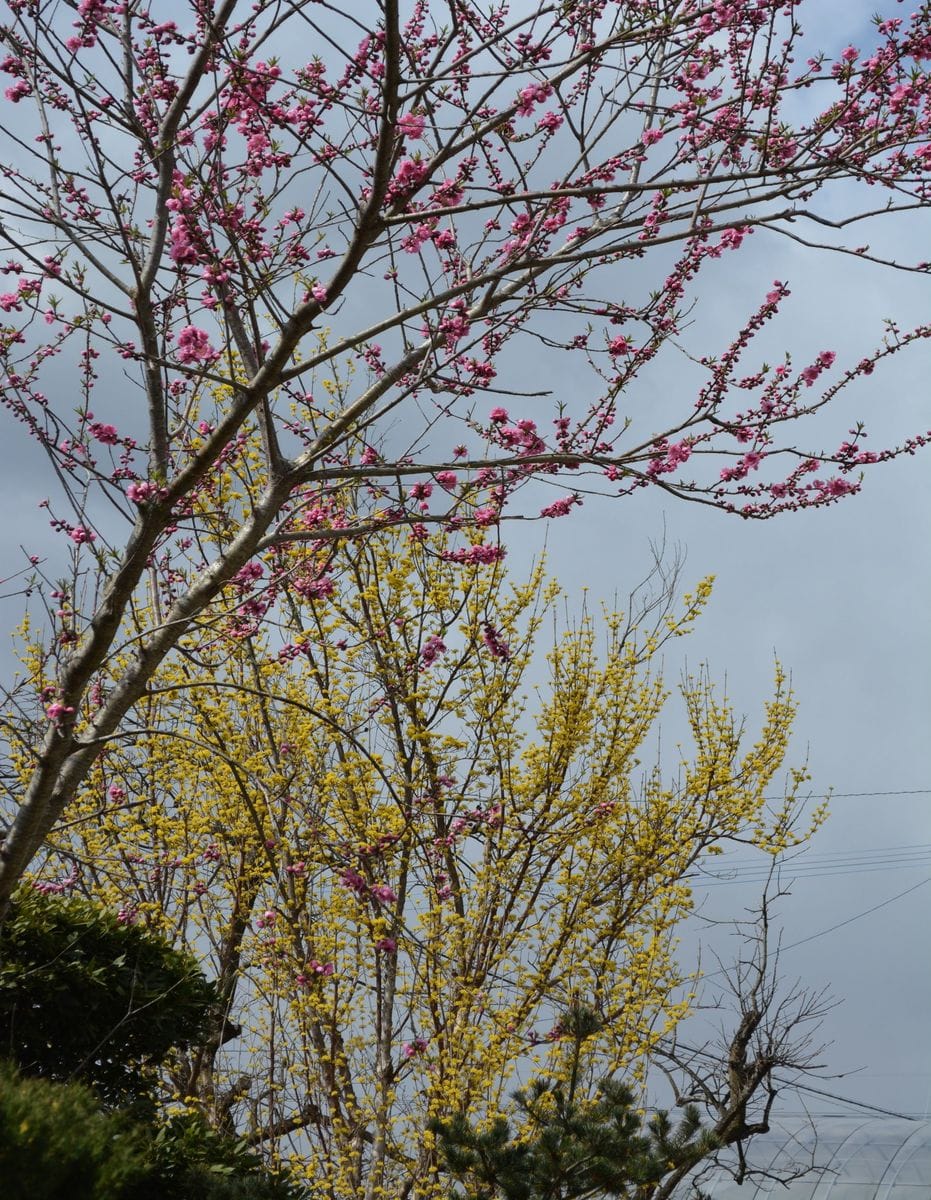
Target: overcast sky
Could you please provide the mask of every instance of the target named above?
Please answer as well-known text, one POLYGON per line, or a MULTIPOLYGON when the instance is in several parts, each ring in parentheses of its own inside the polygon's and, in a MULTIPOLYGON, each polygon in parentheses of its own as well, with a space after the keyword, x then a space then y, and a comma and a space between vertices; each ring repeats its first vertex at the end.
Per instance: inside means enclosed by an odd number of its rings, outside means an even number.
MULTIPOLYGON (((624 594, 649 565, 649 539, 683 547, 687 555, 682 584, 687 587, 709 572, 717 577, 712 601, 692 636, 666 651, 667 678, 675 683, 685 662, 708 661, 714 678, 725 679, 734 706, 756 721, 772 680, 774 655, 789 670, 800 707, 792 762, 809 761, 812 795, 835 791, 829 821, 785 876, 797 879, 781 908, 786 946, 812 938, 784 955, 784 973, 817 988, 827 984, 840 1003, 825 1022, 828 1073, 856 1072, 817 1086, 900 1112, 931 1114, 931 965, 927 932, 931 915, 931 639, 931 457, 927 452, 873 469, 860 495, 828 509, 752 523, 646 492, 619 504, 588 497, 576 518, 548 525, 549 566, 571 588, 584 579, 594 601, 624 594)), ((853 360, 881 336, 885 316, 914 324, 927 319, 931 288, 925 278, 874 269, 834 256, 811 257, 759 234, 751 252, 727 263, 727 284, 701 309, 692 341, 725 336, 754 304, 761 278, 783 278, 792 284, 793 297, 767 344, 815 353, 825 347, 853 360)), ((931 350, 925 345, 903 355, 840 402, 825 424, 841 438, 856 418, 865 420, 873 449, 930 426, 931 350)), ((737 915, 756 895, 754 887, 731 882, 707 888, 707 912, 725 919, 737 915)), ((931 213, 885 230, 890 244, 923 236, 931 245, 931 213)), ((538 551, 544 531, 535 525, 511 536, 512 566, 538 551)), ((663 722, 664 744, 687 735, 671 707, 663 722)), ((666 386, 675 391, 676 380, 667 360, 666 386)), ((809 1094, 806 1104, 823 1107, 827 1103, 809 1094)), ((734 861, 749 864, 749 853, 740 851, 734 861)), ((785 1108, 798 1109, 797 1099, 786 1097, 785 1108)))
MULTIPOLYGON (((762 523, 735 520, 701 507, 667 501, 660 494, 641 494, 620 506, 588 498, 579 520, 549 525, 549 565, 568 582, 584 577, 594 598, 622 594, 649 560, 647 539, 665 537, 686 549, 685 586, 709 572, 717 577, 712 603, 691 637, 666 653, 667 675, 674 682, 684 662, 708 661, 715 678, 725 677, 736 708, 756 715, 771 683, 774 654, 790 672, 799 704, 794 759, 809 761, 812 795, 835 791, 829 819, 806 853, 785 871, 793 893, 780 904, 786 948, 783 973, 816 988, 827 985, 839 1002, 824 1024, 826 1075, 846 1073, 815 1086, 902 1113, 931 1113, 931 642, 931 456, 928 452, 877 468, 867 477, 863 493, 832 508, 762 523)), ((851 258, 812 254, 764 232, 731 261, 698 314, 689 348, 712 353, 758 300, 760 285, 775 277, 789 282, 793 294, 776 327, 768 330, 760 349, 792 348, 797 361, 824 348, 838 351, 838 366, 880 341, 885 317, 913 325, 930 319, 931 284, 927 278, 865 267, 851 258)), ((841 398, 824 428, 842 436, 855 419, 865 420, 873 450, 931 426, 931 350, 926 344, 895 358, 889 368, 841 398)), ((834 49, 865 42, 873 3, 828 0, 804 7, 812 44, 834 49)), ((905 257, 918 243, 931 247, 931 212, 875 226, 863 239, 905 257)), ((724 882, 707 889, 706 913, 728 920, 755 901, 754 885, 724 882)), ((785 1110, 843 1111, 811 1093, 784 1097, 785 1110)), ((664 741, 685 735, 670 711, 664 723, 664 741)), ((733 864, 750 864, 748 852, 739 851, 733 864)), ((674 371, 662 384, 675 391, 674 371)))

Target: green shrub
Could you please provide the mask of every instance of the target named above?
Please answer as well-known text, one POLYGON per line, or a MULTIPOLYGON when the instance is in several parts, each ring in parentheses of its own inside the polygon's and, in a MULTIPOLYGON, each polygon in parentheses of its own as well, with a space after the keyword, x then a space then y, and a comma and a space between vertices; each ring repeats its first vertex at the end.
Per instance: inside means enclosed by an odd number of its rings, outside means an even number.
POLYGON ((140 927, 121 924, 115 916, 87 901, 44 896, 31 889, 20 889, 0 932, 0 1054, 16 1063, 22 1074, 60 1081, 81 1080, 94 1088, 105 1103, 114 1107, 148 1096, 156 1069, 174 1048, 184 1048, 203 1037, 217 1006, 216 990, 199 971, 196 961, 140 927))
POLYGON ((127 1113, 102 1110, 96 1095, 87 1086, 22 1078, 8 1065, 0 1067, 0 1176, 4 1200, 297 1200, 302 1192, 285 1178, 268 1174, 258 1157, 241 1142, 221 1136, 195 1115, 178 1116, 153 1129, 133 1121, 127 1113))
POLYGON ((121 1114, 102 1111, 95 1093, 82 1085, 53 1083, 43 1080, 18 1078, 10 1066, 0 1067, 0 1172, 5 1200, 131 1200, 148 1176, 146 1133, 121 1114))

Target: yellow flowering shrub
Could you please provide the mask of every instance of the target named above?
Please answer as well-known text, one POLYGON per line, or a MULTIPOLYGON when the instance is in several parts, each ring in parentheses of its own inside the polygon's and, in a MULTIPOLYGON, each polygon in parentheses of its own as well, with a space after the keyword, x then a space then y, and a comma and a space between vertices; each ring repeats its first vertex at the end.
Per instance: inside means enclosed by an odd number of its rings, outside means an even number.
MULTIPOLYGON (((679 603, 596 620, 587 615, 551 638, 559 592, 538 567, 526 583, 509 581, 499 557, 455 554, 451 535, 396 527, 359 542, 309 541, 270 546, 205 615, 200 637, 162 667, 131 722, 103 754, 44 868, 76 860, 86 890, 197 953, 227 999, 229 1024, 174 1072, 173 1096, 254 1140, 273 1160, 291 1162, 316 1193, 333 1198, 439 1194, 430 1119, 460 1112, 480 1121, 503 1110, 513 1086, 564 1069, 559 1014, 581 999, 604 1018, 598 1035, 585 1043, 586 1070, 636 1074, 653 1044, 683 1016, 675 930, 691 906, 690 876, 700 859, 738 836, 775 853, 793 840, 801 771, 789 772, 786 799, 772 808, 767 801, 786 753, 795 704, 780 671, 755 744, 704 672, 683 682, 682 692, 694 743, 672 777, 642 768, 640 755, 668 697, 655 663, 663 642, 687 632, 709 597, 709 580, 679 603)), ((236 503, 231 475, 220 507, 236 503)))

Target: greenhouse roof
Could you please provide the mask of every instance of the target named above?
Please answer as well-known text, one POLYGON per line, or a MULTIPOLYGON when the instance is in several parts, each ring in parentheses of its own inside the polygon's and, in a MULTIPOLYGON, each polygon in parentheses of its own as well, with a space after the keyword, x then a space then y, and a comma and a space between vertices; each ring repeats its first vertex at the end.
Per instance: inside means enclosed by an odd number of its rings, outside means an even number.
POLYGON ((770 1132, 753 1138, 747 1148, 747 1160, 753 1169, 739 1185, 723 1165, 694 1177, 691 1182, 710 1200, 928 1200, 931 1196, 931 1119, 919 1119, 831 1116, 774 1120, 770 1132))

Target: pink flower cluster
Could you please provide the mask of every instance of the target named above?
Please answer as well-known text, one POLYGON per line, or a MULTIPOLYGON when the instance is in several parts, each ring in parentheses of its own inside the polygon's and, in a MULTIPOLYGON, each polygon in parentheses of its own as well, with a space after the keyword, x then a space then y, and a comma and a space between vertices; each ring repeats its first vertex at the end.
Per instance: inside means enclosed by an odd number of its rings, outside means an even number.
POLYGON ((415 191, 427 176, 427 164, 418 158, 405 158, 400 163, 388 191, 389 198, 394 199, 406 196, 415 191))
POLYGON ((33 881, 32 888, 44 895, 61 894, 71 890, 78 882, 80 878, 80 872, 76 862, 67 876, 57 882, 51 882, 33 881))
POLYGON ((295 975, 295 981, 299 986, 308 987, 317 978, 325 978, 332 977, 335 973, 335 965, 332 961, 324 963, 312 958, 306 965, 305 970, 295 975))
POLYGON ((127 498, 132 502, 140 505, 157 498, 161 498, 167 493, 151 481, 132 482, 127 488, 127 498))
POLYGON ((397 130, 408 140, 417 140, 422 139, 426 122, 424 116, 412 113, 405 113, 397 120, 397 130))
POLYGON ((455 550, 444 552, 442 556, 444 560, 464 564, 490 564, 503 560, 506 555, 506 550, 503 546, 484 543, 478 543, 467 547, 460 547, 455 550))
POLYGON ((389 904, 398 901, 397 893, 387 884, 378 884, 370 885, 360 873, 353 868, 348 867, 340 874, 340 882, 359 897, 369 896, 380 904, 389 904))
POLYGON ((212 348, 208 335, 205 331, 189 325, 183 328, 178 335, 178 361, 183 364, 187 364, 203 362, 208 363, 214 361, 219 357, 219 353, 212 348))
POLYGON ((559 517, 568 515, 573 506, 580 505, 582 501, 580 496, 574 494, 572 495, 563 497, 554 501, 540 510, 541 517, 559 517))
POLYGON ((335 593, 335 581, 329 576, 324 574, 314 578, 298 578, 294 580, 292 585, 295 591, 307 599, 319 599, 329 597, 335 593))
POLYGON ((49 720, 56 724, 60 724, 75 712, 74 706, 65 705, 59 702, 54 702, 47 705, 46 710, 46 714, 49 720))
POLYGON ((741 457, 734 466, 722 468, 720 475, 722 481, 727 482, 744 479, 751 470, 757 470, 765 455, 762 451, 752 451, 741 457))
POLYGON ((532 114, 536 105, 545 101, 552 93, 552 86, 548 83, 538 82, 526 86, 518 92, 517 113, 522 116, 528 116, 532 114))
POLYGON ((685 440, 678 443, 670 444, 663 442, 658 443, 656 447, 658 452, 650 461, 647 467, 646 474, 651 477, 661 474, 673 472, 690 458, 692 451, 692 446, 689 441, 685 440))
POLYGON ((497 630, 489 622, 483 623, 481 637, 484 644, 492 656, 500 660, 506 660, 510 658, 509 644, 503 640, 497 630))
POLYGON ((410 498, 418 501, 418 507, 422 513, 426 513, 429 509, 428 499, 432 494, 433 488, 432 484, 424 482, 418 482, 411 485, 408 493, 410 498))
POLYGON ((805 383, 806 387, 811 387, 816 381, 823 371, 831 367, 836 359, 836 353, 829 351, 822 351, 818 356, 814 363, 806 368, 800 373, 800 377, 805 383))
POLYGON ((116 445, 119 439, 116 427, 111 424, 105 424, 96 422, 89 425, 89 431, 92 437, 103 444, 108 445, 116 445))
POLYGON ((233 577, 231 581, 234 585, 242 589, 248 588, 264 576, 264 569, 261 563, 257 561, 251 561, 243 566, 233 577))
POLYGON ((445 652, 447 648, 441 637, 437 635, 431 635, 425 642, 421 650, 421 659, 425 666, 430 666, 445 652))

